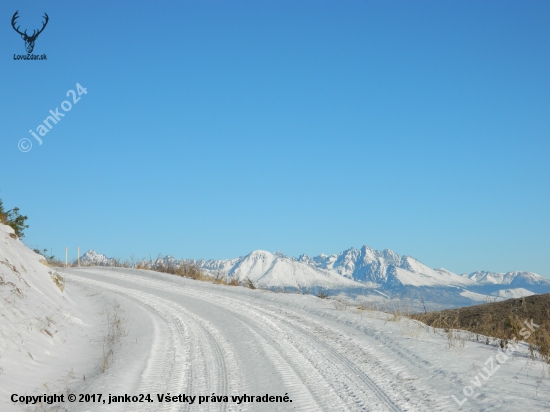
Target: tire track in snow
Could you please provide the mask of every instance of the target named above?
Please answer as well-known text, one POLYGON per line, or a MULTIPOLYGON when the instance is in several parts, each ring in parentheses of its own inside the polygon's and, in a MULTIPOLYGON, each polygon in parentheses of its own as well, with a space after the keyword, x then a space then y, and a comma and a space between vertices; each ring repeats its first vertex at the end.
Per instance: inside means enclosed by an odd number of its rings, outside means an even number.
MULTIPOLYGON (((405 409, 416 408, 436 410, 454 410, 454 405, 450 402, 448 397, 435 392, 425 385, 412 385, 410 381, 417 378, 405 379, 397 376, 404 373, 410 376, 410 370, 429 370, 430 374, 438 379, 445 379, 451 387, 456 388, 457 382, 456 376, 451 376, 445 371, 435 367, 425 360, 410 352, 387 337, 381 337, 379 331, 370 330, 366 335, 383 342, 396 352, 396 356, 389 359, 387 355, 369 353, 362 345, 347 345, 347 349, 362 347, 362 351, 357 352, 352 356, 356 359, 367 356, 371 359, 370 364, 375 366, 362 375, 373 385, 372 390, 380 396, 383 403, 390 401, 389 410, 396 407, 405 409), (388 396, 379 386, 391 385, 397 396, 393 401, 388 396), (382 357, 386 359, 386 364, 379 362, 382 357), (376 378, 380 385, 374 382, 371 376, 376 378), (392 371, 395 375, 389 375, 388 370, 392 371)), ((201 290, 200 293, 188 288, 171 285, 167 287, 165 283, 157 280, 139 278, 130 276, 126 280, 139 282, 151 287, 204 299, 226 309, 238 314, 235 309, 239 304, 244 311, 259 310, 271 315, 274 311, 268 311, 256 305, 252 305, 241 300, 201 290)), ((316 324, 322 331, 332 330, 326 323, 319 322, 311 316, 305 317, 301 314, 304 325, 316 324)), ((362 365, 357 366, 352 362, 353 367, 363 371, 362 365)), ((320 340, 316 337, 317 342, 324 342, 325 336, 320 340)), ((288 322, 289 327, 294 327, 294 323, 288 322)), ((340 334, 342 332, 334 329, 334 333, 340 334)), ((284 317, 279 317, 280 322, 284 321, 284 317)), ((116 273, 115 276, 128 276, 116 273)), ((350 363, 349 356, 344 357, 350 363)), ((457 392, 450 389, 449 393, 457 392)), ((337 339, 335 343, 341 343, 337 339)), ((366 332, 362 327, 361 331, 366 332)), ((326 348, 326 344, 321 344, 326 348)))
MULTIPOLYGON (((213 393, 220 395, 228 395, 232 393, 241 393, 244 389, 232 348, 225 341, 221 335, 211 324, 173 302, 148 293, 70 274, 71 279, 119 292, 152 308, 160 314, 167 324, 170 332, 168 339, 156 335, 148 363, 141 377, 138 393, 162 393, 176 395, 181 393, 209 395, 213 393), (229 363, 229 369, 225 363, 229 363)), ((176 403, 151 404, 151 409, 162 411, 188 410, 194 406, 176 403)), ((201 410, 216 411, 226 411, 230 406, 225 403, 209 403, 201 405, 201 410)), ((143 404, 129 404, 128 410, 143 410, 143 404)), ((231 410, 246 410, 248 405, 242 404, 231 410)))
MULTIPOLYGON (((270 359, 285 380, 291 389, 297 389, 296 401, 303 401, 300 410, 306 410, 317 411, 321 410, 332 411, 337 410, 342 412, 350 410, 346 403, 336 402, 339 397, 330 384, 326 383, 326 379, 320 374, 315 367, 308 362, 304 362, 303 358, 297 348, 285 341, 280 339, 282 333, 276 326, 271 329, 266 329, 266 323, 274 326, 271 320, 260 315, 254 316, 246 316, 233 312, 233 316, 241 321, 253 334, 261 344, 266 353, 273 355, 270 359), (304 381, 311 382, 309 388, 304 390, 304 381), (256 333, 258 328, 266 337, 256 333), (315 399, 324 400, 318 403, 315 399)), ((137 282, 133 277, 110 272, 109 276, 116 277, 134 283, 138 283, 159 290, 173 292, 173 286, 148 280, 137 282)), ((241 404, 240 408, 248 408, 248 404, 241 404)), ((204 297, 193 295, 194 298, 199 298, 204 301, 204 297)), ((188 294, 178 294, 182 296, 191 296, 188 294)), ((218 299, 217 295, 208 297, 218 299)), ((212 304, 212 299, 205 300, 212 304)), ((223 340, 223 337, 218 337, 218 340, 223 340)), ((187 311, 181 307, 181 311, 187 311)))
MULTIPOLYGON (((324 354, 327 358, 331 359, 331 362, 339 368, 344 377, 350 375, 357 378, 372 392, 377 396, 381 403, 375 405, 375 410, 380 410, 385 407, 392 411, 399 411, 400 409, 392 399, 362 370, 357 367, 348 357, 343 355, 337 350, 323 340, 319 338, 319 334, 313 334, 281 317, 279 320, 285 323, 287 327, 295 330, 307 336, 306 346, 308 343, 312 349, 324 354)), ((348 380, 345 385, 348 387, 347 394, 354 400, 358 407, 366 409, 368 405, 372 405, 373 401, 368 401, 364 404, 355 393, 364 391, 359 382, 348 380)), ((327 334, 324 329, 321 334, 327 334)))
MULTIPOLYGON (((291 361, 297 362, 305 360, 312 366, 321 379, 313 379, 311 372, 303 374, 317 384, 325 383, 314 389, 318 399, 323 399, 330 410, 345 408, 349 410, 372 410, 379 411, 383 410, 396 411, 401 410, 390 397, 383 391, 361 370, 351 361, 318 337, 284 318, 262 308, 256 308, 245 305, 247 313, 255 313, 254 319, 257 325, 261 325, 265 333, 280 341, 290 343, 290 347, 297 351, 302 359, 291 359, 291 361), (334 398, 340 398, 341 403, 335 405, 334 398), (368 388, 366 392, 363 385, 368 388), (362 382, 357 382, 357 378, 362 382)), ((233 302, 232 307, 237 308, 239 303, 233 302)))
POLYGON ((233 312, 233 316, 249 329, 263 349, 276 369, 287 385, 293 401, 301 404, 300 410, 309 410, 313 411, 326 410, 350 411, 348 405, 337 402, 338 395, 332 386, 311 362, 305 362, 301 352, 289 339, 281 339, 284 335, 268 318, 258 316, 253 320, 248 316, 233 312))
MULTIPOLYGON (((432 403, 431 409, 450 411, 456 411, 456 404, 451 399, 448 394, 460 393, 463 387, 468 385, 466 377, 438 367, 434 365, 426 359, 422 358, 417 354, 409 350, 400 343, 368 325, 362 325, 352 324, 344 319, 325 312, 318 312, 306 307, 294 307, 285 302, 284 305, 289 308, 307 312, 315 317, 319 318, 327 319, 342 325, 349 326, 380 342, 384 347, 392 352, 392 355, 377 353, 376 358, 388 360, 392 362, 391 369, 398 375, 406 374, 409 378, 399 378, 409 380, 419 380, 418 376, 428 373, 431 380, 437 380, 440 385, 442 381, 446 382, 448 388, 444 393, 434 392, 426 383, 416 384, 416 388, 417 396, 424 393, 423 397, 432 403)), ((472 405, 477 405, 481 408, 483 407, 477 404, 477 399, 470 398, 469 400, 472 405)), ((318 323, 326 327, 327 323, 318 323)))
POLYGON ((264 337, 257 332, 255 325, 251 325, 244 319, 238 319, 242 324, 254 337, 263 351, 270 360, 272 364, 288 387, 289 393, 291 393, 293 401, 300 405, 300 411, 309 412, 317 412, 324 409, 315 399, 315 397, 301 379, 299 375, 284 358, 282 353, 271 343, 264 337))
MULTIPOLYGON (((135 283, 170 292, 205 300, 224 309, 232 312, 234 316, 241 317, 243 313, 247 313, 246 320, 252 323, 278 344, 287 357, 287 361, 306 378, 316 377, 311 380, 317 384, 312 389, 318 399, 324 400, 323 404, 328 405, 330 410, 349 410, 351 404, 356 406, 351 410, 369 410, 371 405, 375 405, 375 410, 399 411, 401 406, 408 410, 408 401, 411 395, 406 393, 405 399, 401 399, 400 406, 387 394, 360 368, 353 362, 326 343, 322 339, 301 328, 297 328, 281 316, 262 308, 245 303, 240 300, 204 291, 198 292, 156 280, 139 278, 134 276, 110 272, 109 276, 117 277, 135 283), (357 382, 349 376, 358 377, 361 382, 357 382), (341 402, 336 405, 334 400, 339 398, 341 402), (363 386, 368 387, 367 391, 363 390, 363 386)), ((388 374, 383 368, 377 368, 376 373, 383 376, 388 374)), ((396 391, 391 395, 399 397, 401 391, 396 391)), ((385 381, 392 381, 391 377, 385 381)))

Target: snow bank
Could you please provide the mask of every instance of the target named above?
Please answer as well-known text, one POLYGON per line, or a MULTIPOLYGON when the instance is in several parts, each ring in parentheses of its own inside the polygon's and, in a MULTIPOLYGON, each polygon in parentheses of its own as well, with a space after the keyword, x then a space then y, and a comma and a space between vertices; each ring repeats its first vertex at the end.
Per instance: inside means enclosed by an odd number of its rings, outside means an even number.
POLYGON ((40 261, 44 258, 30 250, 16 237, 12 227, 0 224, 0 379, 0 398, 6 399, 26 382, 40 367, 42 360, 50 355, 51 349, 63 342, 58 334, 56 325, 60 318, 66 318, 71 304, 62 291, 64 288, 63 279, 40 261))

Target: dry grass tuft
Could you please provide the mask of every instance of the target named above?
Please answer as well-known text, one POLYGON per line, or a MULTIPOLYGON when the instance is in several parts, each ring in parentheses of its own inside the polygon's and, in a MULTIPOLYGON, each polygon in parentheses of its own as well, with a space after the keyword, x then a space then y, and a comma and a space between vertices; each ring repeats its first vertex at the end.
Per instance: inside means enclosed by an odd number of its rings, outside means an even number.
POLYGON ((318 292, 316 296, 321 299, 327 299, 329 295, 323 291, 319 291, 321 292, 318 292))
POLYGON ((230 278, 226 278, 226 283, 224 283, 225 285, 232 286, 239 286, 239 282, 238 279, 230 277, 232 278, 228 279, 230 278))
POLYGON ((107 335, 104 337, 103 352, 102 358, 100 364, 100 368, 101 372, 105 372, 111 365, 115 347, 120 342, 122 338, 128 335, 128 331, 123 326, 124 321, 121 312, 122 312, 120 304, 115 300, 113 304, 110 307, 106 305, 104 307, 103 314, 105 314, 107 318, 107 335))
POLYGON ((244 286, 250 289, 256 289, 256 287, 253 282, 249 277, 246 277, 244 281, 244 286))
POLYGON ((52 280, 60 290, 62 292, 64 291, 65 285, 65 281, 63 277, 57 273, 54 273, 50 272, 50 277, 51 275, 52 280))

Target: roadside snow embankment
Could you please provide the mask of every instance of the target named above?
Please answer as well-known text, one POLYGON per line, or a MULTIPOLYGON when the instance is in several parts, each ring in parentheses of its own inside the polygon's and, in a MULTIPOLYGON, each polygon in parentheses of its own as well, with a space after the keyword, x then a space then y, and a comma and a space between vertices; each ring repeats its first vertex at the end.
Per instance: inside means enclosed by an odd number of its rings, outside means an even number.
MULTIPOLYGON (((65 280, 53 269, 41 263, 42 257, 25 246, 16 236, 11 227, 0 224, 0 411, 21 410, 25 405, 11 401, 12 395, 30 396, 68 393, 75 388, 82 387, 86 380, 103 373, 110 366, 114 344, 106 345, 106 341, 112 334, 113 322, 108 319, 118 320, 121 312, 112 303, 115 297, 111 294, 98 293, 69 284, 70 295, 65 288, 65 280), (106 357, 104 353, 106 347, 109 351, 106 357)), ((42 407, 38 405, 26 405, 32 408, 42 407)))
POLYGON ((49 355, 52 348, 62 343, 57 324, 61 318, 67 316, 70 303, 63 295, 64 286, 63 279, 52 270, 39 261, 43 258, 29 249, 16 237, 14 231, 11 227, 0 224, 0 378, 0 389, 2 398, 5 399, 24 382, 28 382, 30 376, 34 375, 42 360, 49 355))

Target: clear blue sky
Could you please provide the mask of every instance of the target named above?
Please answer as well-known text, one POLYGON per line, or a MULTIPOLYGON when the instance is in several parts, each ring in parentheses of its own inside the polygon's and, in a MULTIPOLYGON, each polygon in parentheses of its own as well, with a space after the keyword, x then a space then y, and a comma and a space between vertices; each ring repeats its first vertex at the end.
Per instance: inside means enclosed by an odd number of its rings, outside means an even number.
POLYGON ((159 253, 192 258, 229 258, 247 254, 254 249, 279 250, 289 255, 331 253, 366 244, 415 257, 432 267, 444 267, 454 272, 528 270, 550 277, 550 1, 291 1, 140 1, 124 2, 102 1, 40 2, 2 1, 0 8, 1 103, 0 196, 7 207, 19 206, 30 218, 25 242, 63 255, 67 245, 74 257, 77 246, 118 257, 150 257, 159 253), (30 134, 79 82, 88 92, 43 139, 41 146, 30 134), (25 54, 24 43, 10 25, 11 16, 19 9, 21 28, 38 29, 45 11, 51 19, 37 40, 34 54, 47 53, 47 61, 13 61, 13 54, 25 54), (28 154, 18 151, 18 140, 27 137, 35 144, 28 154))

